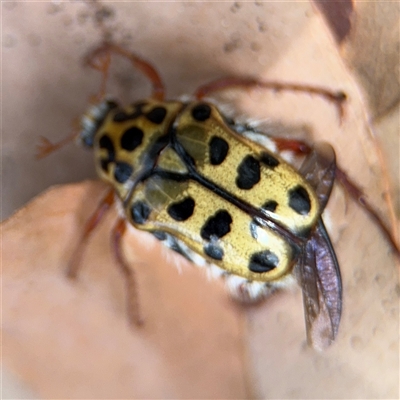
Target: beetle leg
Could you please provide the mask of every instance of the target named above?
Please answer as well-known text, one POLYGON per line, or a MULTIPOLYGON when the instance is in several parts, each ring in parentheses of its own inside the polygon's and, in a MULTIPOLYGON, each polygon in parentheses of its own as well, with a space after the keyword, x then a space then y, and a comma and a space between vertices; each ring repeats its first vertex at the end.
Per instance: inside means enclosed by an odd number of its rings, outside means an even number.
MULTIPOLYGON (((165 87, 159 74, 155 68, 149 63, 134 53, 130 52, 115 44, 108 42, 104 42, 88 54, 85 58, 85 63, 101 72, 105 75, 104 69, 109 67, 104 67, 104 63, 109 64, 110 55, 113 53, 128 59, 133 65, 136 68, 152 83, 152 97, 157 100, 163 101, 165 97, 165 87)), ((105 87, 103 89, 105 93, 105 87)))
MULTIPOLYGON (((80 123, 80 119, 76 118, 73 123, 73 129, 71 134, 58 142, 53 143, 43 136, 40 138, 40 142, 37 146, 36 158, 39 159, 43 158, 73 141, 79 137, 81 128, 80 123)), ((98 94, 92 97, 89 102, 93 104, 97 103, 103 99, 105 95, 110 66, 111 58, 109 53, 103 52, 99 57, 89 57, 86 61, 87 65, 101 72, 102 78, 101 88, 98 94)))
MULTIPOLYGON (((371 219, 375 222, 390 245, 396 256, 400 258, 400 246, 396 241, 395 236, 385 224, 382 217, 380 216, 378 212, 368 200, 362 189, 352 180, 340 166, 336 165, 334 179, 339 182, 345 190, 346 193, 364 209, 371 219)), ((313 148, 303 141, 299 140, 280 138, 272 138, 279 151, 289 150, 300 156, 304 155, 308 157, 313 157, 313 148)))
POLYGON ((227 78, 218 79, 201 86, 196 90, 194 95, 199 100, 216 92, 223 90, 236 88, 241 89, 261 88, 276 91, 282 91, 297 92, 320 96, 321 97, 329 101, 334 103, 337 108, 340 120, 342 121, 344 114, 344 105, 346 98, 346 94, 340 90, 336 92, 324 87, 311 85, 304 85, 295 83, 275 81, 261 81, 252 78, 226 77, 227 78))
MULTIPOLYGON (((130 52, 115 44, 105 42, 96 48, 85 57, 85 64, 98 71, 102 74, 102 78, 101 87, 98 94, 89 99, 91 104, 97 103, 105 97, 106 91, 106 86, 108 79, 111 60, 111 54, 117 54, 130 60, 134 67, 142 72, 152 84, 152 97, 157 100, 163 101, 165 96, 165 88, 160 76, 156 70, 152 65, 135 54, 130 52)), ((37 148, 36 158, 40 159, 59 149, 69 143, 75 140, 80 135, 80 126, 77 119, 74 123, 74 128, 72 133, 62 140, 56 143, 51 142, 46 138, 42 136, 37 148)))
MULTIPOLYGON (((73 141, 79 137, 81 128, 80 122, 80 118, 76 118, 73 123, 73 129, 71 134, 58 142, 54 143, 50 142, 47 138, 40 136, 40 142, 37 146, 36 158, 39 159, 43 158, 73 141)), ((101 72, 102 78, 101 88, 98 94, 94 96, 90 99, 89 103, 93 104, 97 103, 103 99, 105 95, 111 59, 109 53, 102 53, 100 57, 91 57, 86 60, 87 65, 101 72)))
POLYGON ((132 325, 140 325, 144 322, 141 318, 138 300, 137 287, 134 270, 129 266, 124 257, 121 245, 121 240, 126 230, 126 221, 121 217, 117 222, 112 231, 111 240, 115 256, 119 266, 125 278, 127 287, 127 310, 129 321, 132 325))
POLYGON ((271 138, 276 145, 279 151, 284 151, 286 150, 291 151, 297 155, 298 156, 307 155, 311 153, 312 149, 311 145, 310 147, 306 142, 299 140, 295 139, 291 139, 276 137, 271 138))
POLYGON ((80 261, 82 257, 84 250, 91 235, 94 230, 98 225, 101 221, 114 202, 114 189, 109 189, 106 194, 102 199, 94 212, 88 221, 87 221, 78 245, 73 254, 70 260, 66 273, 68 278, 74 279, 76 278, 80 265, 80 261))
POLYGON ((55 151, 75 140, 78 134, 77 132, 73 132, 73 133, 60 141, 55 143, 53 143, 48 139, 46 137, 42 136, 41 135, 39 139, 40 141, 36 146, 36 152, 35 156, 38 160, 39 159, 43 158, 55 151))
MULTIPOLYGON (((86 63, 91 67, 101 72, 102 75, 101 88, 98 94, 90 99, 90 103, 93 104, 97 103, 103 99, 105 95, 111 60, 110 53, 102 52, 99 57, 91 56, 87 58, 86 63)), ((37 146, 36 158, 39 159, 43 158, 78 138, 80 134, 80 119, 76 118, 74 122, 74 127, 72 133, 65 138, 55 143, 50 142, 46 137, 42 136, 40 138, 40 142, 37 146)))
POLYGON ((63 139, 58 142, 53 143, 44 136, 40 136, 40 141, 36 147, 36 153, 35 155, 36 159, 41 159, 45 157, 63 147, 73 141, 77 139, 80 133, 79 119, 77 117, 73 122, 72 133, 63 139))

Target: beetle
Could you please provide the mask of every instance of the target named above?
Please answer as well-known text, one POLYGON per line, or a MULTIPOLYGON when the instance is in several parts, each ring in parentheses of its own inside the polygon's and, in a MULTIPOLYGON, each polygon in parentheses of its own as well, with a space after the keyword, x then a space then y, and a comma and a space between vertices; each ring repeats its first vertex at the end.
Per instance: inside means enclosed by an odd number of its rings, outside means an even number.
MULTIPOLYGON (((88 55, 86 63, 103 73, 103 84, 99 94, 81 120, 81 130, 55 145, 44 139, 39 147, 39 157, 43 157, 73 139, 94 151, 96 170, 100 178, 109 184, 110 188, 87 223, 80 244, 71 259, 66 275, 74 279, 77 275, 80 258, 89 237, 106 212, 116 200, 122 206, 123 212, 112 231, 113 247, 119 264, 128 284, 128 313, 131 324, 141 324, 133 269, 125 261, 121 247, 121 240, 128 225, 151 233, 164 244, 197 265, 206 266, 225 280, 232 295, 242 301, 254 302, 297 279, 302 289, 308 343, 319 349, 327 348, 337 337, 342 308, 342 285, 338 261, 322 219, 335 179, 339 180, 354 198, 362 199, 362 193, 343 171, 337 167, 333 148, 327 142, 311 147, 300 141, 281 138, 270 139, 250 125, 236 122, 222 113, 215 103, 203 100, 214 92, 233 87, 246 88, 256 86, 277 90, 287 90, 315 94, 335 102, 342 117, 345 94, 319 87, 276 82, 262 82, 249 78, 227 78, 214 81, 197 89, 193 101, 166 100, 163 82, 155 68, 140 57, 115 44, 103 43, 88 55), (151 81, 153 89, 151 97, 124 107, 105 97, 105 89, 112 53, 125 57, 151 81), (306 157, 298 171, 279 154, 286 148, 306 157)), ((397 252, 396 244, 372 207, 366 207, 379 224, 397 252)))

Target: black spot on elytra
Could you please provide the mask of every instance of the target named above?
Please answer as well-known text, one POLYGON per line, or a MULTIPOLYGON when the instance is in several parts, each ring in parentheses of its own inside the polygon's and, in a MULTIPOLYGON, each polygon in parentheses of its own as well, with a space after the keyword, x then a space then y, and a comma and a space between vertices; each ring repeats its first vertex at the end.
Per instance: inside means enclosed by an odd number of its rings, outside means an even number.
POLYGON ((311 203, 309 195, 306 189, 299 185, 294 188, 289 190, 288 194, 289 198, 289 206, 296 212, 301 215, 305 215, 309 213, 311 208, 311 203))
POLYGON ((124 150, 131 151, 132 151, 138 147, 142 142, 144 134, 142 130, 139 128, 135 127, 131 127, 126 130, 125 131, 121 137, 120 142, 121 146, 124 150))
POLYGON ((150 206, 146 203, 142 201, 137 201, 132 205, 131 210, 131 215, 133 222, 137 223, 138 224, 144 224, 147 220, 151 212, 151 210, 150 206))
POLYGON ((210 257, 216 260, 222 260, 224 256, 224 252, 222 248, 216 244, 212 243, 208 243, 208 244, 204 246, 204 253, 210 257))
POLYGON ((277 208, 278 204, 277 202, 273 200, 268 200, 262 207, 262 209, 267 210, 265 211, 275 212, 276 208, 277 208))
POLYGON ((103 171, 107 172, 108 174, 109 168, 109 164, 115 161, 115 148, 112 141, 108 135, 107 134, 103 134, 99 140, 99 146, 101 149, 105 149, 107 152, 107 158, 101 158, 100 161, 100 165, 103 171))
POLYGON ((260 181, 260 163, 253 156, 249 155, 244 158, 240 164, 237 169, 238 174, 236 180, 236 184, 238 188, 247 190, 252 188, 256 184, 260 181))
POLYGON ((114 172, 114 177, 117 182, 121 183, 125 183, 130 177, 133 171, 133 169, 131 165, 127 163, 123 162, 116 162, 114 172))
POLYGON ((167 113, 167 110, 163 107, 154 107, 150 112, 146 113, 146 118, 150 121, 155 124, 161 124, 163 121, 167 113))
POLYGON ((120 111, 115 113, 113 117, 113 121, 116 122, 125 122, 129 120, 138 118, 139 116, 143 115, 143 113, 142 108, 147 104, 144 102, 140 102, 142 103, 137 103, 132 106, 134 106, 134 110, 132 113, 128 113, 124 111, 120 111))
POLYGON ((273 168, 279 165, 279 161, 273 156, 270 154, 264 152, 261 155, 260 161, 265 165, 271 168, 273 168))
POLYGON ((197 121, 203 122, 209 118, 211 114, 211 108, 209 105, 205 104, 201 103, 203 104, 199 104, 192 109, 192 117, 197 121))
POLYGON ((151 232, 158 240, 162 241, 166 240, 167 236, 167 235, 164 231, 156 230, 151 232))
POLYGON ((103 149, 107 150, 108 154, 108 162, 112 162, 115 161, 115 150, 113 142, 107 134, 103 134, 99 141, 99 146, 102 150, 103 149))
POLYGON ((220 165, 225 159, 228 153, 229 148, 229 144, 223 139, 219 137, 213 136, 209 143, 209 151, 210 163, 213 165, 220 165))
POLYGON ((221 238, 231 231, 230 225, 232 222, 232 218, 230 214, 225 210, 220 210, 209 218, 203 226, 201 230, 201 237, 206 240, 211 240, 217 238, 221 238))
POLYGON ((172 218, 177 221, 184 221, 191 217, 193 213, 195 205, 195 201, 190 197, 188 197, 183 200, 179 202, 171 204, 168 208, 167 211, 168 213, 171 217, 172 218))
POLYGON ((250 271, 257 273, 262 273, 267 272, 272 270, 278 266, 279 262, 277 255, 268 250, 254 253, 251 257, 248 267, 250 271))
POLYGON ((113 117, 113 121, 116 122, 124 122, 130 119, 130 118, 129 114, 124 111, 120 111, 116 113, 115 113, 113 117))

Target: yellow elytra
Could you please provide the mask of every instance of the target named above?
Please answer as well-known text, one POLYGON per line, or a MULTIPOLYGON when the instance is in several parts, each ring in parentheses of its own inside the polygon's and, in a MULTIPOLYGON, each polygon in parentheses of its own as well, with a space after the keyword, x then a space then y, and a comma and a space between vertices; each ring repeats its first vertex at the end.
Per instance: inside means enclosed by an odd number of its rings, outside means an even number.
POLYGON ((306 237, 319 217, 319 206, 317 196, 304 178, 281 158, 233 131, 216 107, 211 104, 202 102, 194 103, 142 101, 123 109, 112 103, 103 121, 96 121, 96 128, 93 140, 97 172, 102 179, 112 184, 124 206, 127 218, 136 228, 156 233, 158 237, 168 234, 229 274, 233 274, 254 282, 269 282, 279 279, 291 272, 298 252, 284 237, 271 228, 258 225, 257 219, 269 218, 294 235, 306 237))

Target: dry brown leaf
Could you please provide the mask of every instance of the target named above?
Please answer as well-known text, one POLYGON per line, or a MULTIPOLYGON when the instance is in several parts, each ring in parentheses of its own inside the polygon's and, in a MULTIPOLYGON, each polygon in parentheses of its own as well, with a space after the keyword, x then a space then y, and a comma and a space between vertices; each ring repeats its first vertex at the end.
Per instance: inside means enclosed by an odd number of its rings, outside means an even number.
MULTIPOLYGON (((248 397, 253 394, 263 398, 398 398, 398 305, 399 287, 396 267, 386 242, 370 219, 337 188, 334 192, 325 216, 341 266, 344 284, 344 314, 337 343, 323 355, 306 348, 300 290, 280 294, 261 306, 247 310, 247 329, 241 323, 241 313, 228 301, 219 284, 207 282, 202 274, 189 266, 180 277, 168 263, 157 261, 162 248, 156 243, 153 251, 140 249, 138 234, 126 239, 123 246, 133 265, 137 264, 141 301, 147 323, 143 330, 132 333, 125 324, 123 282, 108 251, 108 235, 112 218, 101 228, 87 250, 81 278, 74 286, 64 279, 63 272, 81 228, 104 187, 90 182, 48 192, 3 224, 3 360, 6 367, 40 397, 248 397)), ((322 85, 347 92, 349 99, 345 121, 340 126, 334 106, 314 97, 279 93, 231 93, 238 108, 248 116, 274 121, 273 127, 287 134, 308 131, 311 140, 327 140, 335 146, 339 162, 362 187, 389 223, 387 204, 382 199, 382 171, 359 88, 344 65, 323 20, 308 3, 189 3, 109 3, 106 23, 120 39, 158 66, 171 96, 193 92, 198 85, 219 76, 236 74, 322 85)), ((15 3, 4 8, 3 63, 3 121, 4 209, 6 215, 51 183, 82 179, 91 167, 91 156, 70 147, 39 163, 32 160, 33 146, 41 134, 55 140, 67 134, 70 120, 84 110, 89 95, 98 91, 98 76, 80 65, 86 51, 99 41, 99 32, 91 26, 91 11, 82 4, 15 3)), ((149 87, 123 62, 117 62, 109 90, 126 101, 147 96, 149 87)))
POLYGON ((333 2, 324 0, 313 0, 316 5, 323 15, 330 29, 338 44, 342 43, 348 36, 351 32, 352 24, 352 18, 354 9, 354 5, 353 0, 347 0, 337 1, 333 2))
POLYGON ((382 118, 399 105, 400 97, 400 77, 398 69, 400 36, 399 18, 400 14, 400 5, 397 1, 392 3, 382 2, 359 2, 356 9, 356 23, 349 39, 344 47, 344 57, 346 61, 350 65, 366 96, 371 116, 375 120, 382 118))
POLYGON ((343 49, 343 56, 358 83, 369 112, 369 116, 377 141, 378 151, 382 150, 382 169, 387 168, 392 189, 391 194, 394 200, 395 212, 397 219, 400 214, 400 137, 399 133, 400 129, 400 74, 399 69, 400 43, 400 5, 397 1, 392 3, 382 2, 359 2, 356 9, 357 17, 353 32, 343 49))

